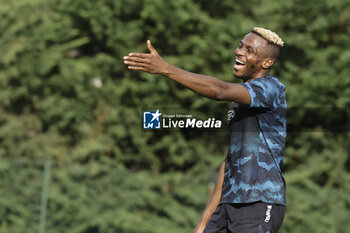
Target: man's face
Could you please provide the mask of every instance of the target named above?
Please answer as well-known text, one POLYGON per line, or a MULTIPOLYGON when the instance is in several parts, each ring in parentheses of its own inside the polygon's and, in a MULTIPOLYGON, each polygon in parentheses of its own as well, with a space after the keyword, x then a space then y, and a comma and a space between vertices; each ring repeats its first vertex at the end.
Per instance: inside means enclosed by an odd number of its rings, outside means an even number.
POLYGON ((234 70, 233 74, 238 78, 243 78, 241 79, 247 80, 257 78, 261 76, 264 71, 263 66, 262 68, 262 63, 264 59, 264 50, 266 47, 267 42, 259 36, 253 33, 248 33, 243 39, 235 51, 235 57, 234 70))

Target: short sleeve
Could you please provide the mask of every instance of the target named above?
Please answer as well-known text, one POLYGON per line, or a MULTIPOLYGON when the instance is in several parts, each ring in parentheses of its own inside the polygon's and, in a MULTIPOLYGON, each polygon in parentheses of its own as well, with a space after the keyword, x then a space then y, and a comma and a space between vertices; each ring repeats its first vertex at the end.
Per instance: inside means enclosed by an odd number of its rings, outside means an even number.
POLYGON ((265 77, 263 78, 258 78, 253 80, 249 82, 243 83, 242 84, 248 91, 250 95, 251 99, 251 102, 250 107, 263 108, 274 108, 279 101, 277 100, 280 98, 281 92, 284 92, 284 86, 277 80, 272 79, 272 78, 265 77))

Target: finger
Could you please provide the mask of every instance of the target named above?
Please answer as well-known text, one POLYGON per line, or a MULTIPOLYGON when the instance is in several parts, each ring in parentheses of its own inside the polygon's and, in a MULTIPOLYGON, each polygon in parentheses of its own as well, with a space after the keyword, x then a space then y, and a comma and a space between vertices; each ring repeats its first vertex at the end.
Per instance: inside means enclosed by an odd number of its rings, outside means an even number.
POLYGON ((147 40, 147 45, 150 52, 152 53, 159 54, 157 52, 152 45, 150 40, 147 40))
POLYGON ((123 61, 133 61, 138 62, 149 63, 149 59, 148 58, 132 57, 125 56, 123 59, 125 60, 123 61))
POLYGON ((130 70, 143 71, 147 72, 147 69, 143 67, 139 66, 128 66, 129 71, 130 70))
POLYGON ((139 66, 142 67, 140 66, 145 67, 147 64, 143 62, 128 61, 124 61, 124 64, 126 64, 130 66, 139 66))
POLYGON ((149 58, 150 56, 150 54, 146 53, 131 53, 127 56, 132 57, 136 57, 145 58, 149 58))

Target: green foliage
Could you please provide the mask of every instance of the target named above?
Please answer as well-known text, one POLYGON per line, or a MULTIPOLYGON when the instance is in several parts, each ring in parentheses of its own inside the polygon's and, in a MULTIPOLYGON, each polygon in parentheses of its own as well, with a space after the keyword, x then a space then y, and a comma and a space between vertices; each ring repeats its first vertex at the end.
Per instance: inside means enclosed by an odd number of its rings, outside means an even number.
MULTIPOLYGON (((207 181, 208 177, 203 175, 203 166, 198 165, 189 172, 183 173, 178 171, 159 174, 147 171, 136 172, 125 169, 123 165, 110 158, 105 158, 97 162, 91 161, 82 165, 78 163, 66 164, 55 164, 51 169, 51 181, 49 188, 47 226, 47 232, 63 232, 68 229, 73 232, 163 232, 170 228, 174 232, 191 231, 200 215, 206 195, 197 196, 197 193, 206 193, 205 186, 201 185, 207 181)), ((42 176, 42 160, 34 161, 23 159, 1 160, 0 174, 2 178, 2 186, 10 189, 1 189, 1 196, 2 216, 0 232, 24 232, 21 230, 26 228, 26 232, 37 232, 38 227, 40 199, 42 176)))
POLYGON ((24 0, 8 1, 2 0, 0 11, 0 134, 0 232, 38 232, 43 161, 50 157, 53 161, 48 203, 47 232, 175 232, 190 232, 198 221, 206 201, 206 186, 211 168, 218 168, 226 153, 226 135, 222 132, 192 132, 176 130, 169 132, 143 132, 140 124, 143 109, 166 107, 180 109, 197 116, 211 116, 224 119, 228 104, 199 97, 187 89, 165 78, 126 70, 121 58, 131 52, 147 52, 145 41, 149 38, 165 60, 190 71, 212 75, 226 81, 239 82, 232 77, 234 50, 243 36, 255 26, 270 28, 281 35, 286 44, 273 71, 286 86, 288 106, 288 135, 285 160, 285 172, 288 189, 288 210, 281 232, 350 232, 350 226, 347 219, 350 207, 350 163, 349 152, 350 56, 350 9, 346 0, 322 1, 251 1, 205 0, 201 1, 129 0, 101 0, 97 1, 69 0, 24 0))

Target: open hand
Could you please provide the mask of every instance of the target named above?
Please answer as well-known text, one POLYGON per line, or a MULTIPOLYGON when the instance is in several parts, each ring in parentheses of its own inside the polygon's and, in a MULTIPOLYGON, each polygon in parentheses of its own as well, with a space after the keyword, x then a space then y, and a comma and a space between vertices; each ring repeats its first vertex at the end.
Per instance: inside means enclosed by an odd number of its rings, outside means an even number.
POLYGON ((131 53, 127 56, 124 56, 124 64, 128 65, 128 69, 133 70, 142 71, 154 74, 165 74, 166 72, 167 67, 168 63, 165 62, 151 44, 150 40, 148 40, 147 43, 148 48, 150 52, 151 53, 131 53))

